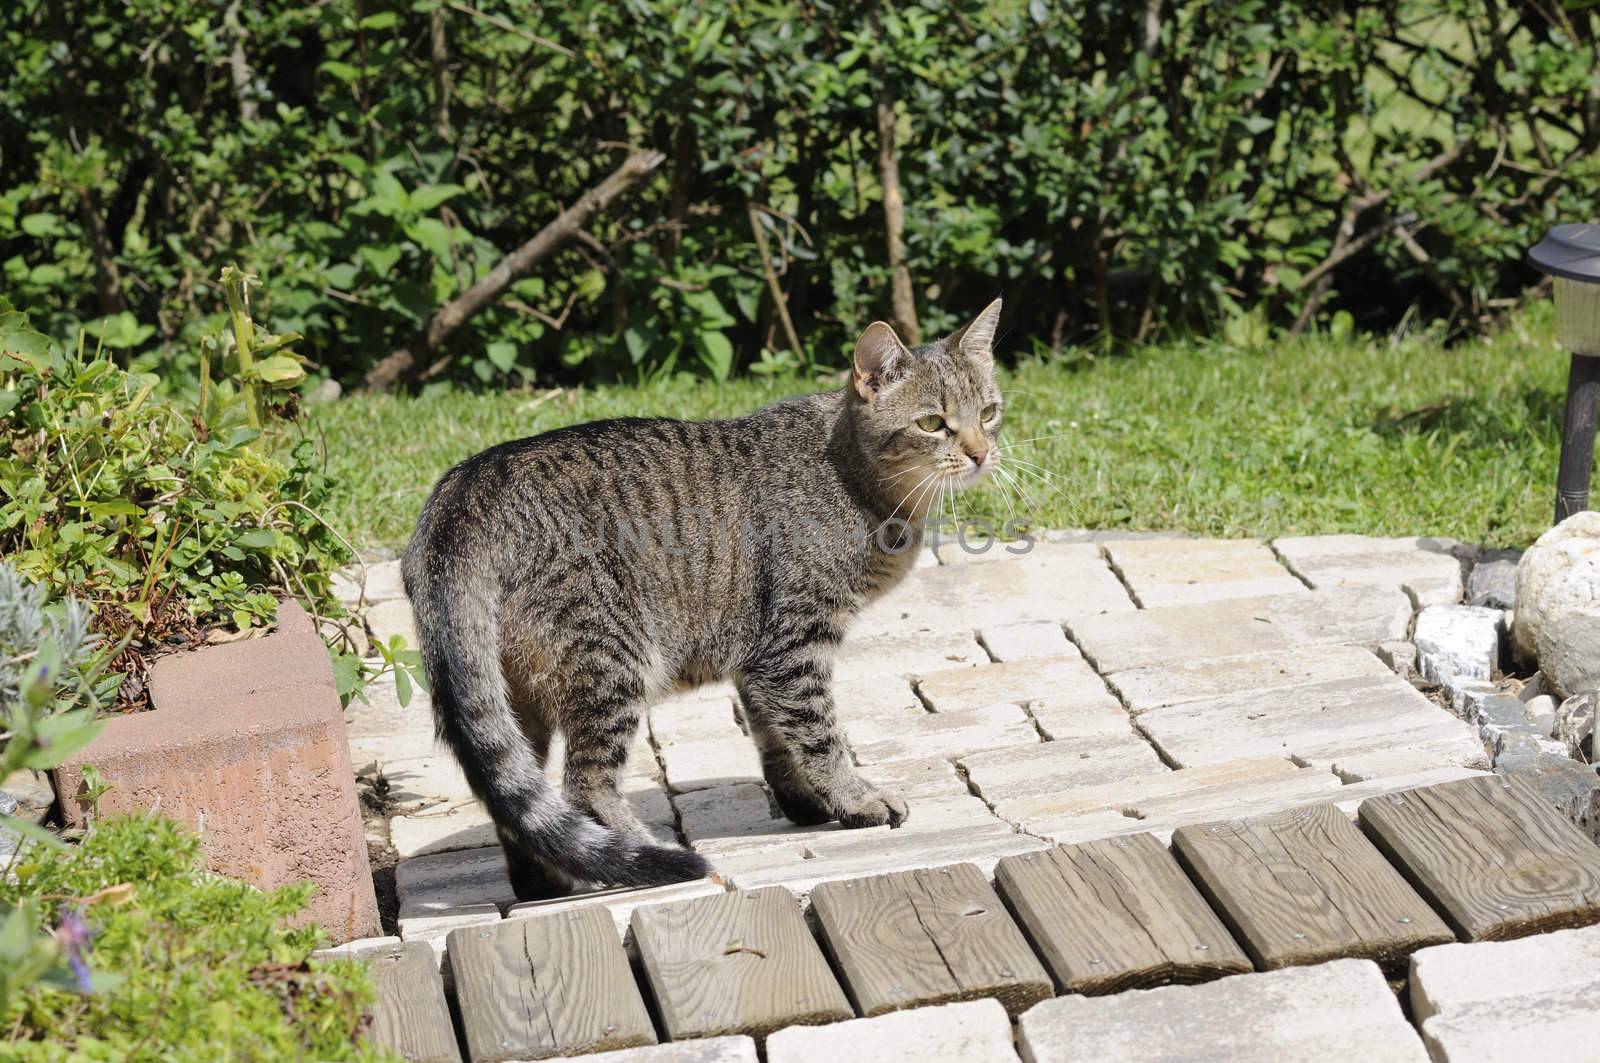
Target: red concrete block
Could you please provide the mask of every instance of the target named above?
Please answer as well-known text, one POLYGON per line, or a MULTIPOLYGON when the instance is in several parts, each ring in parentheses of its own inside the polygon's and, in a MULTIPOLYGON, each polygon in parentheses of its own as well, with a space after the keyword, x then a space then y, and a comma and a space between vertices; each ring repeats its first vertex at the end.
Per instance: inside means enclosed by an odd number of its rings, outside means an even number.
POLYGON ((92 764, 111 788, 99 801, 100 814, 152 809, 199 831, 209 869, 266 888, 309 879, 318 887, 302 920, 320 923, 337 942, 379 934, 380 927, 343 717, 326 649, 306 612, 294 601, 280 604, 278 629, 271 635, 160 658, 150 669, 152 711, 109 719, 98 738, 56 771, 56 780, 67 823, 82 826, 90 812, 87 803, 70 797, 81 792, 83 764, 92 764))

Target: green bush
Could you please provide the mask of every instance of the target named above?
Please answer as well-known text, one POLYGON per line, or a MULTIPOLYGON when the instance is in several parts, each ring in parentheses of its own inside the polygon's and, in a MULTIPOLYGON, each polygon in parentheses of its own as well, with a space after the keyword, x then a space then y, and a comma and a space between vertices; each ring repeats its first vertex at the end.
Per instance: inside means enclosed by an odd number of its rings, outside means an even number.
POLYGON ((85 985, 106 974, 92 991, 44 984, 18 988, 0 1003, 0 1055, 18 1060, 86 1060, 352 1059, 374 1054, 360 1043, 373 990, 364 968, 348 961, 308 961, 309 954, 320 942, 320 931, 312 927, 289 929, 284 922, 302 909, 312 888, 307 884, 267 892, 203 871, 197 838, 165 819, 150 816, 106 819, 76 847, 31 847, 10 881, 0 881, 0 908, 42 913, 36 927, 9 919, 0 930, 0 987, 16 966, 15 943, 24 931, 52 933, 85 985))
POLYGON ((546 4, 533 0, 216 4, 201 0, 17 0, 0 10, 8 60, 0 74, 0 268, 13 301, 35 307, 47 332, 69 339, 83 328, 147 368, 187 358, 224 309, 215 266, 237 260, 269 283, 274 321, 310 336, 305 352, 335 376, 356 376, 609 172, 627 144, 666 152, 667 164, 438 351, 435 373, 474 380, 784 369, 792 363, 751 225, 759 225, 807 357, 836 365, 854 331, 889 305, 876 106, 891 106, 906 208, 905 251, 925 331, 937 331, 1004 290, 1014 351, 1218 328, 1242 316, 1286 326, 1332 316, 1339 325, 1390 326, 1416 305, 1468 330, 1489 321, 1534 278, 1519 256, 1549 222, 1595 216, 1600 112, 1592 103, 1600 6, 1569 3, 1353 0, 1125 3, 1120 0, 932 0, 898 5, 664 0, 546 4))

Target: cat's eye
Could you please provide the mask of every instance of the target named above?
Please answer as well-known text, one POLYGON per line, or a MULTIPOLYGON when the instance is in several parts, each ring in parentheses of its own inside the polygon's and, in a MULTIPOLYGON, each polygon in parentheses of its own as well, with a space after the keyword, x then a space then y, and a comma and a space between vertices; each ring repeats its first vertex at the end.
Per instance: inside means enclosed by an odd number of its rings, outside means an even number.
POLYGON ((933 433, 941 431, 945 426, 944 418, 936 414, 930 414, 917 419, 915 423, 917 427, 926 432, 933 433))
POLYGON ((998 404, 990 404, 981 409, 981 420, 986 423, 995 419, 999 412, 999 408, 998 404))

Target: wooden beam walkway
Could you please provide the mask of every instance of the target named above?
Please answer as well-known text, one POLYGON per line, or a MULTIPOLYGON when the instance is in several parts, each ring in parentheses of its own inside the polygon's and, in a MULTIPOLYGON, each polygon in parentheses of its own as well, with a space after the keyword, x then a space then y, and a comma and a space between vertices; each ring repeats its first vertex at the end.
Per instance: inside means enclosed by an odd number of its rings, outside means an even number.
POLYGON ((1113 838, 1004 858, 992 881, 970 864, 820 884, 811 895, 810 920, 788 890, 770 887, 642 907, 631 915, 636 961, 630 959, 607 911, 591 906, 456 930, 447 939, 457 1004, 453 1013, 428 944, 412 943, 365 954, 381 987, 371 1036, 409 1060, 532 1060, 733 1034, 763 1039, 788 1026, 830 1023, 928 1005, 993 997, 1013 1019, 1058 993, 1094 996, 1352 958, 1375 961, 1395 986, 1404 980, 1410 953, 1432 944, 1503 940, 1600 922, 1600 850, 1520 779, 1484 776, 1368 799, 1353 822, 1331 805, 1315 805, 1257 818, 1181 827, 1168 848, 1150 834, 1113 838))

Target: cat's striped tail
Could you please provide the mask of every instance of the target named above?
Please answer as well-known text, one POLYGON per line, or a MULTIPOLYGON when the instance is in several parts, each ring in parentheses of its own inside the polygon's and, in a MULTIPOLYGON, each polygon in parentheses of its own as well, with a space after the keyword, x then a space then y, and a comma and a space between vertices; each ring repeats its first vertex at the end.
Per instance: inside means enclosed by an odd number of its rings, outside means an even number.
POLYGON ((517 721, 502 674, 499 646, 499 587, 493 575, 460 572, 450 561, 428 550, 420 533, 406 552, 402 571, 413 608, 424 668, 429 684, 437 734, 450 745, 473 792, 483 801, 506 842, 520 850, 519 857, 530 858, 575 880, 624 886, 657 885, 703 877, 711 870, 703 857, 687 850, 648 843, 597 823, 572 805, 547 779, 517 721))

